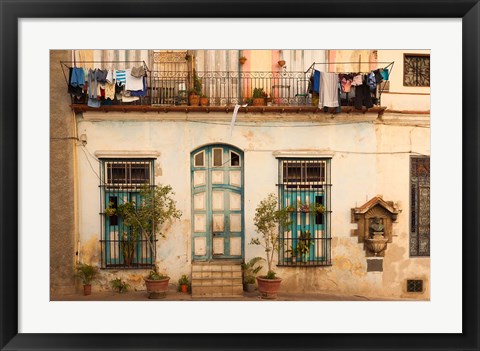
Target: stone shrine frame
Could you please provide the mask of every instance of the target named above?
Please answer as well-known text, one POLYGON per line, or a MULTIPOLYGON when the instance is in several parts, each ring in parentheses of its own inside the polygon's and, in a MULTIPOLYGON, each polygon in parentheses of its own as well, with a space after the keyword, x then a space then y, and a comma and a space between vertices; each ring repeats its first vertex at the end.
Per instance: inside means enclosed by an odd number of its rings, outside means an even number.
POLYGON ((381 195, 377 195, 360 207, 352 208, 352 223, 357 223, 358 225, 357 229, 353 231, 353 235, 358 236, 358 243, 364 243, 364 248, 366 252, 366 257, 384 257, 387 244, 392 242, 392 230, 393 224, 397 219, 398 214, 401 212, 392 201, 384 201, 381 195), (374 253, 371 243, 375 238, 384 237, 385 246, 381 252, 374 253), (383 225, 383 230, 372 232, 371 226, 375 218, 379 218, 382 225, 383 225))

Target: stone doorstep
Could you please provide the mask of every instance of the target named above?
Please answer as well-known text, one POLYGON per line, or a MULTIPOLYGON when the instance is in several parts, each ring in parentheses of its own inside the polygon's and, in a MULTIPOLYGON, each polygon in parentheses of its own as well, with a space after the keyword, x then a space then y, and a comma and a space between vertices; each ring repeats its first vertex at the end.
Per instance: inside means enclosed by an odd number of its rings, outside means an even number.
POLYGON ((192 298, 238 298, 243 297, 243 285, 241 265, 236 262, 202 262, 192 264, 192 276, 191 280, 192 284, 192 298))
POLYGON ((212 266, 206 265, 199 265, 193 264, 192 267, 192 272, 203 272, 208 271, 213 272, 234 271, 240 271, 241 273, 241 266, 237 264, 233 265, 210 265, 212 266))
POLYGON ((243 297, 243 285, 237 285, 235 286, 210 286, 192 287, 192 297, 234 297, 232 296, 239 297, 243 297))
POLYGON ((243 286, 242 280, 238 279, 240 280, 233 281, 215 280, 194 281, 193 280, 191 286, 194 287, 212 286, 216 286, 220 287, 223 286, 243 286))
POLYGON ((233 279, 238 278, 242 278, 242 272, 192 272, 192 280, 195 279, 226 279, 228 278, 233 279))

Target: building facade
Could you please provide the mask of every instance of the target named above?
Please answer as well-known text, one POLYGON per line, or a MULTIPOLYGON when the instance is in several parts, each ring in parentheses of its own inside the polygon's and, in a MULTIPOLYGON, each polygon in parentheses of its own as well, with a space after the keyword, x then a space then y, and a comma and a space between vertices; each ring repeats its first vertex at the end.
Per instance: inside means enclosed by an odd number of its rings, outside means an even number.
MULTIPOLYGON (((429 81, 418 78, 420 72, 425 75, 426 52, 360 50, 354 51, 313 50, 129 51, 95 51, 69 52, 79 66, 110 69, 136 67, 141 60, 148 67, 146 95, 133 103, 107 104, 95 109, 73 98, 66 120, 75 116, 73 171, 74 215, 71 233, 62 233, 75 248, 76 255, 62 260, 91 263, 101 268, 99 282, 93 289, 107 290, 111 279, 121 277, 137 290, 144 289, 143 278, 154 263, 175 281, 183 274, 191 275, 193 296, 236 296, 235 274, 212 283, 206 273, 224 270, 257 256, 264 256, 263 248, 249 244, 257 235, 253 222, 256 206, 270 193, 277 195, 281 207, 291 207, 291 228, 280 235, 280 249, 275 261, 275 270, 283 279, 281 291, 296 293, 327 293, 383 298, 430 299, 429 158, 430 146, 429 81), (133 262, 126 262, 120 248, 122 233, 128 230, 120 218, 105 213, 106 207, 139 198, 139 186, 168 185, 173 188, 182 219, 167 223, 162 230, 167 237, 158 239, 153 250, 145 243, 138 243, 133 262), (358 110, 347 104, 334 108, 321 108, 313 98, 310 82, 314 72, 369 72, 388 65, 383 63, 395 62, 386 86, 382 86, 381 97, 373 107, 358 110), (202 94, 210 99, 207 106, 190 106, 183 92, 194 86, 194 80, 201 81, 202 94), (292 250, 305 232, 309 233, 309 247, 305 255, 293 259, 292 250), (252 90, 260 86, 266 95, 265 106, 251 106, 252 90), (323 206, 323 213, 302 210, 317 205, 323 206), (246 103, 250 105, 239 108, 235 118, 234 105, 246 103), (240 56, 247 59, 244 64, 239 63, 240 56), (417 71, 409 74, 412 64, 417 71), (382 240, 374 241, 376 232, 382 240), (381 226, 374 227, 377 218, 381 226)), ((58 264, 51 267, 54 277, 58 264)), ((374 96, 380 96, 380 84, 374 96)), ((61 247, 52 247, 56 253, 61 247)))

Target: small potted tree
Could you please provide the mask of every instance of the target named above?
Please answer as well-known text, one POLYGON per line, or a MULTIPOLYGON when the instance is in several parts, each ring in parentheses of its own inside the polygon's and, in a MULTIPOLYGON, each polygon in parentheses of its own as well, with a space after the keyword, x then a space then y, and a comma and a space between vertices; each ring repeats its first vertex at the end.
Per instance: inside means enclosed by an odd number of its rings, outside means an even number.
POLYGON ((85 296, 91 294, 91 284, 94 279, 98 273, 98 268, 87 264, 81 263, 79 263, 76 267, 76 274, 82 281, 85 296))
POLYGON ((262 298, 272 299, 276 298, 282 279, 277 277, 273 269, 273 258, 279 247, 279 231, 287 231, 291 223, 289 213, 285 208, 279 209, 279 204, 276 196, 272 192, 257 206, 254 219, 254 223, 256 230, 260 237, 252 238, 250 243, 263 246, 265 250, 268 269, 266 276, 256 277, 258 285, 262 298))
POLYGON ((202 94, 202 83, 200 79, 198 77, 196 72, 194 70, 193 79, 193 88, 189 90, 189 104, 192 106, 198 106, 200 102, 200 97, 202 94))
POLYGON ((247 262, 241 264, 243 275, 243 285, 244 291, 251 292, 255 291, 255 282, 256 274, 264 267, 260 266, 253 267, 260 261, 264 259, 260 257, 254 257, 247 262))
POLYGON ((158 272, 157 266, 155 265, 154 269, 150 271, 149 275, 143 278, 146 284, 146 288, 148 293, 148 297, 151 299, 158 299, 165 298, 166 294, 168 290, 168 285, 170 278, 168 276, 158 272))
MULTIPOLYGON (((174 193, 170 185, 159 185, 154 188, 148 187, 143 188, 140 192, 141 201, 137 204, 135 200, 118 205, 113 214, 117 214, 123 218, 124 224, 130 228, 130 236, 143 239, 151 253, 155 252, 154 248, 157 236, 165 237, 165 234, 160 231, 164 223, 171 220, 180 219, 182 212, 176 208, 176 203, 173 197, 174 193)), ((162 280, 168 277, 159 274, 156 267, 151 271, 149 275, 145 280, 148 289, 148 285, 147 280, 162 280)), ((158 295, 152 294, 153 298, 158 295)), ((168 279, 166 284, 168 285, 168 279)))

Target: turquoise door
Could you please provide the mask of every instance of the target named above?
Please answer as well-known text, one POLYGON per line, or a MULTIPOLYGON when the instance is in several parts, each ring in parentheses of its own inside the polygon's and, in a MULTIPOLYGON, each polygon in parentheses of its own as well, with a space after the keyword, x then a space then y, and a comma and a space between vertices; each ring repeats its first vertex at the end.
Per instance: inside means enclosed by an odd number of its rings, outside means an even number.
POLYGON ((243 184, 243 152, 236 148, 228 145, 220 144, 206 146, 191 152, 192 214, 192 255, 194 260, 231 259, 242 259, 244 248, 244 229, 243 206, 244 201, 243 184))

